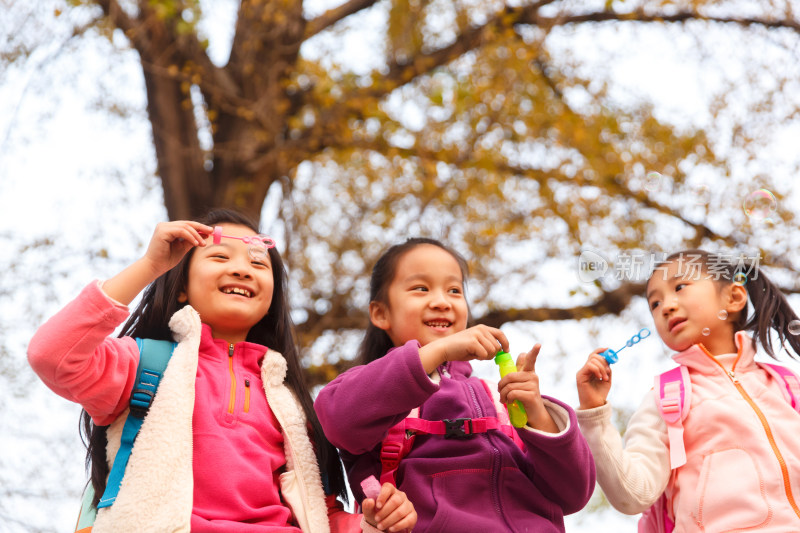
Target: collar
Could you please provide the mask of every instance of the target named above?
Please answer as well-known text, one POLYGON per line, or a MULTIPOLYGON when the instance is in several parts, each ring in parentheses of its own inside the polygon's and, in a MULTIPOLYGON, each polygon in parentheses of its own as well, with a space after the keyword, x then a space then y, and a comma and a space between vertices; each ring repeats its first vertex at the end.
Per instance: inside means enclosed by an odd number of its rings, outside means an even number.
MULTIPOLYGON (((260 365, 263 358, 267 351, 267 347, 256 343, 244 341, 234 344, 234 356, 238 362, 242 364, 245 369, 258 375, 260 372, 260 365)), ((202 355, 216 360, 226 360, 230 355, 230 343, 222 339, 213 338, 210 326, 204 323, 201 326, 200 352, 202 355)))
POLYGON ((708 373, 718 370, 722 364, 724 369, 740 372, 751 370, 756 367, 755 360, 756 352, 753 339, 744 331, 738 331, 735 335, 736 354, 722 354, 715 357, 700 343, 696 344, 685 350, 672 356, 673 360, 677 363, 703 373, 708 373))

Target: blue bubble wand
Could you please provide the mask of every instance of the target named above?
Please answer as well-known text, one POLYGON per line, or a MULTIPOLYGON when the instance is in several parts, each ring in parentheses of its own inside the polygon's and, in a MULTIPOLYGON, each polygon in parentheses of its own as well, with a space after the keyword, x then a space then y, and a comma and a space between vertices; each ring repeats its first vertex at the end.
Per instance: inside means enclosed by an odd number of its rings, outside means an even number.
POLYGON ((639 332, 630 338, 623 347, 617 350, 607 349, 599 354, 604 357, 606 361, 610 364, 616 363, 618 360, 618 353, 627 347, 630 347, 644 339, 650 336, 651 332, 648 328, 642 328, 639 332))

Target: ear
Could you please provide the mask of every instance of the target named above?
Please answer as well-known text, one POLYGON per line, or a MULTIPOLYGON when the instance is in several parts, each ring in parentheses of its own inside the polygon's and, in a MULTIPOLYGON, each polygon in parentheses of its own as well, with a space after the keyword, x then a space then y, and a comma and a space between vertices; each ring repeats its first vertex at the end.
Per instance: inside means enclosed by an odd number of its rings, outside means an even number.
POLYGON ((186 303, 188 300, 188 296, 185 291, 181 291, 178 295, 177 300, 180 303, 186 303))
POLYGON ((729 286, 728 301, 728 312, 739 312, 746 308, 747 304, 748 295, 745 287, 738 284, 732 284, 729 286))
POLYGON ((376 301, 371 301, 369 307, 369 314, 371 323, 380 329, 386 331, 391 327, 387 305, 382 302, 376 301))

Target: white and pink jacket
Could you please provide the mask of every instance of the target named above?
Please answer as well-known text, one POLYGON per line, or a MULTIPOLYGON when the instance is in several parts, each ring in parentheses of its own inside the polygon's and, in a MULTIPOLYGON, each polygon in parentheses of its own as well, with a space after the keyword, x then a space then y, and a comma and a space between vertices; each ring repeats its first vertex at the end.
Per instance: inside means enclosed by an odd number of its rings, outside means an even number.
MULTIPOLYGON (((285 382, 287 368, 285 359, 278 353, 256 344, 243 342, 232 345, 211 336, 211 330, 188 305, 173 315, 169 325, 178 343, 161 382, 159 390, 140 431, 114 506, 100 510, 93 531, 112 531, 295 532, 376 531, 358 516, 345 513, 333 496, 325 496, 303 409, 285 382)), ((134 338, 109 336, 128 315, 128 309, 106 297, 98 283, 91 283, 80 295, 41 327, 31 341, 28 353, 30 364, 47 386, 62 396, 83 406, 98 425, 108 425, 108 463, 116 456, 140 355, 134 338)))
POLYGON ((700 343, 672 357, 676 362, 688 368, 692 387, 691 408, 683 424, 687 463, 671 471, 667 427, 658 410, 656 394, 651 390, 629 422, 624 441, 612 423, 610 403, 594 409, 577 411, 578 421, 595 457, 598 481, 611 504, 618 510, 627 514, 641 513, 651 506, 665 489, 669 500, 670 515, 675 519, 675 533, 694 531, 717 532, 751 530, 781 533, 800 530, 800 416, 784 397, 784 384, 755 363, 752 341, 743 331, 736 334, 738 353, 712 356, 700 343))

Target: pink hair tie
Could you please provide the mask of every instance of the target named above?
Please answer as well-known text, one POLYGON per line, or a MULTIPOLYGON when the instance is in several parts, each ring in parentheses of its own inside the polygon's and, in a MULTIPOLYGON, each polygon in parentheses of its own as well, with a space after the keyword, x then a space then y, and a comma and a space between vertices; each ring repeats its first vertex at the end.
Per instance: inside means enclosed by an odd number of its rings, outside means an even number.
POLYGON ((216 244, 220 244, 222 236, 222 227, 220 226, 215 226, 213 230, 213 243, 216 244))

